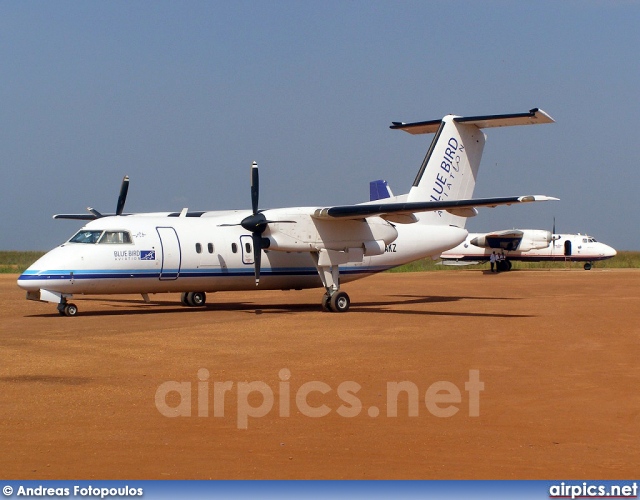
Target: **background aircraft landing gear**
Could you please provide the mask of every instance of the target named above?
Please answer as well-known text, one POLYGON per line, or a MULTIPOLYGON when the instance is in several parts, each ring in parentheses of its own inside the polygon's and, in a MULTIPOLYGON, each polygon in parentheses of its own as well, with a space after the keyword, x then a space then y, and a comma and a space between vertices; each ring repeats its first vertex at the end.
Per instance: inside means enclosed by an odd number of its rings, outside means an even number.
POLYGON ((496 261, 496 267, 497 271, 502 272, 506 272, 511 270, 512 269, 512 265, 511 261, 507 260, 496 261))
POLYGON ((206 292, 183 292, 181 295, 181 303, 186 306, 195 307, 200 307, 205 305, 206 301, 206 292))
POLYGON ((592 267, 592 263, 590 262, 586 262, 588 263, 585 263, 583 267, 584 267, 584 270, 590 270, 592 267))
POLYGON ((347 293, 339 290, 336 290, 331 293, 328 292, 324 294, 322 301, 322 307, 324 311, 331 312, 348 312, 350 305, 350 299, 347 293))

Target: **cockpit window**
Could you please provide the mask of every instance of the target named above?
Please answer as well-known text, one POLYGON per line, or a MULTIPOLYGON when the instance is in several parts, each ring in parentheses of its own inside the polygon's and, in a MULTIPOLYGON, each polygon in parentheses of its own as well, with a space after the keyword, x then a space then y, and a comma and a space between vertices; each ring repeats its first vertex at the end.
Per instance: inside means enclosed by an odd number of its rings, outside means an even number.
POLYGON ((97 242, 100 238, 103 232, 102 230, 81 230, 73 236, 68 242, 75 243, 87 243, 92 244, 97 242))
POLYGON ((105 231, 103 236, 99 241, 100 244, 122 244, 131 243, 131 238, 128 232, 124 231, 105 231))

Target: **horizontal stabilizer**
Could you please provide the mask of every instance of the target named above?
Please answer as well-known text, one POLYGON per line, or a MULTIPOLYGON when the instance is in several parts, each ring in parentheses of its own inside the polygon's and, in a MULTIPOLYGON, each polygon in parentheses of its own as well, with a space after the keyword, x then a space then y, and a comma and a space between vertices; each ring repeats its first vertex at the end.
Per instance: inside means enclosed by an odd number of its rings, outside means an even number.
MULTIPOLYGON (((554 123, 554 120, 545 112, 537 108, 535 108, 526 113, 495 115, 464 117, 454 117, 453 121, 458 123, 475 125, 479 128, 488 128, 509 126, 554 123)), ((410 123, 396 122, 392 122, 391 129, 403 130, 414 135, 432 133, 438 132, 442 119, 427 121, 410 123)))

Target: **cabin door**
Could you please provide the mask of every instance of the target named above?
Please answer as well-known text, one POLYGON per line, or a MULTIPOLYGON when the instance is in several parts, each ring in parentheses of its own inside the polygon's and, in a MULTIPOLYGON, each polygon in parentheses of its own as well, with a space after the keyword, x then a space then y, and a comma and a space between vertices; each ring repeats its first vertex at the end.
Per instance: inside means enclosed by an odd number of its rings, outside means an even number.
POLYGON ((179 276, 181 264, 181 251, 178 236, 174 228, 170 227, 157 227, 156 229, 160 238, 162 257, 162 265, 159 278, 161 280, 176 280, 179 276))
POLYGON ((570 257, 572 254, 572 245, 570 240, 566 240, 564 244, 564 254, 566 257, 570 257))

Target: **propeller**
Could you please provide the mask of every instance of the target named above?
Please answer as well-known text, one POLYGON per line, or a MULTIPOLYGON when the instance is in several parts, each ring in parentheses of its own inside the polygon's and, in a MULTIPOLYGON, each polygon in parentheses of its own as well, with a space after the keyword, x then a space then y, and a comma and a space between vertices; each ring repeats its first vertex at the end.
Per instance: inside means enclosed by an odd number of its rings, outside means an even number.
POLYGON ((127 174, 123 179, 117 203, 116 211, 115 215, 121 215, 123 211, 129 187, 129 178, 127 174))
POLYGON ((118 215, 122 215, 129 187, 129 176, 124 176, 121 186, 116 208, 115 214, 104 214, 91 207, 87 207, 87 209, 91 215, 85 214, 58 214, 54 215, 54 219, 88 220, 93 220, 108 216, 118 215))
POLYGON ((239 225, 251 233, 252 237, 253 255, 256 287, 259 285, 260 275, 262 250, 269 248, 269 240, 262 239, 262 235, 270 223, 294 223, 297 221, 289 220, 268 220, 259 208, 259 175, 258 164, 254 161, 251 167, 251 194, 252 214, 246 217, 238 224, 222 224, 218 227, 226 227, 239 225))
MULTIPOLYGON (((117 203, 115 215, 121 215, 123 211, 129 187, 129 178, 127 174, 123 179, 121 186, 117 203)), ((91 207, 87 207, 87 210, 95 216, 95 218, 101 218, 106 216, 95 209, 91 207)))
POLYGON ((251 168, 251 192, 252 214, 241 221, 240 225, 246 230, 252 233, 253 251, 254 260, 255 278, 256 286, 259 286, 261 264, 262 236, 267 227, 268 222, 265 216, 258 210, 259 202, 259 174, 257 162, 253 161, 251 168))

